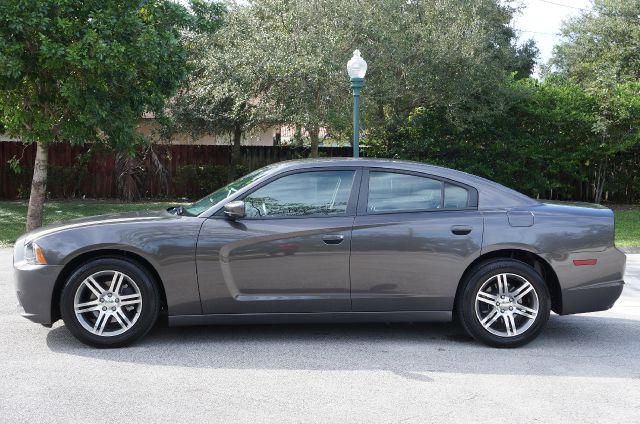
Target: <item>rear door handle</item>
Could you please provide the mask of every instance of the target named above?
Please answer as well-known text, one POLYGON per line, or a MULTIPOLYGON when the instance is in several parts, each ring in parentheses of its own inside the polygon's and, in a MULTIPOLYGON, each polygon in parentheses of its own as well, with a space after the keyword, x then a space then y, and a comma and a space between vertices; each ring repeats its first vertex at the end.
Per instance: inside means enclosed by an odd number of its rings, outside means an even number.
POLYGON ((344 239, 344 235, 338 234, 327 234, 322 237, 323 240, 325 244, 334 245, 341 244, 344 239))
POLYGON ((469 234, 472 230, 472 227, 463 225, 455 225, 451 227, 451 232, 456 235, 465 235, 469 234))

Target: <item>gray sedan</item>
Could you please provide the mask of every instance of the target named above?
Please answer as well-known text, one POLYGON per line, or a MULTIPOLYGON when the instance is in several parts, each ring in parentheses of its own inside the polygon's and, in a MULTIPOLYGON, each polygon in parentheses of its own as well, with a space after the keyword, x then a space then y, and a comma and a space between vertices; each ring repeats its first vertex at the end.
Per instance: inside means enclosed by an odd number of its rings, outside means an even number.
POLYGON ((14 260, 16 288, 22 315, 47 327, 62 317, 68 330, 84 343, 99 347, 125 346, 147 334, 160 314, 166 314, 170 325, 301 322, 406 321, 449 321, 456 317, 469 334, 492 347, 515 347, 533 340, 543 328, 552 310, 560 315, 606 310, 620 297, 626 256, 614 246, 614 219, 612 211, 599 205, 540 202, 491 181, 450 169, 403 161, 334 159, 283 162, 262 168, 185 207, 79 219, 41 228, 22 236, 15 244, 14 260))

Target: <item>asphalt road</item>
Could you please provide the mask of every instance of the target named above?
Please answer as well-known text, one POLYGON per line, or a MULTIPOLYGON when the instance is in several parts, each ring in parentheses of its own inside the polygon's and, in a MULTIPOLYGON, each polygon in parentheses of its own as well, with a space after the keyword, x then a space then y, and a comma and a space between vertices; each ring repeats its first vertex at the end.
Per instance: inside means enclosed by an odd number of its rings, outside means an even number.
POLYGON ((471 340, 452 324, 295 325, 181 328, 173 329, 160 324, 141 342, 130 348, 115 350, 98 350, 83 346, 58 322, 51 330, 29 322, 17 315, 13 290, 10 249, 0 249, 0 423, 43 422, 205 422, 431 423, 435 422, 606 423, 638 422, 640 415, 640 255, 628 255, 627 284, 619 303, 610 311, 577 316, 552 316, 545 332, 533 343, 515 350, 490 349, 471 340))

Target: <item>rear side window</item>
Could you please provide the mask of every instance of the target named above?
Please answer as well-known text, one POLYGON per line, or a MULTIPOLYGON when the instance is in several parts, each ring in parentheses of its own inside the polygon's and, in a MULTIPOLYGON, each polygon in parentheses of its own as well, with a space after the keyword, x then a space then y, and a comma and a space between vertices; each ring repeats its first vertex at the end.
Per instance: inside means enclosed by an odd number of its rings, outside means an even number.
POLYGON ((469 204, 469 190, 460 186, 432 178, 392 172, 372 171, 369 174, 369 185, 367 207, 368 213, 377 213, 445 209, 460 209, 467 208, 469 204))
POLYGON ((469 199, 469 194, 468 190, 462 187, 448 183, 445 183, 444 192, 444 209, 457 209, 464 208, 468 207, 469 199))
POLYGON ((367 210, 371 213, 433 209, 438 209, 442 207, 442 198, 443 182, 435 179, 406 174, 372 171, 369 175, 369 185, 367 210))

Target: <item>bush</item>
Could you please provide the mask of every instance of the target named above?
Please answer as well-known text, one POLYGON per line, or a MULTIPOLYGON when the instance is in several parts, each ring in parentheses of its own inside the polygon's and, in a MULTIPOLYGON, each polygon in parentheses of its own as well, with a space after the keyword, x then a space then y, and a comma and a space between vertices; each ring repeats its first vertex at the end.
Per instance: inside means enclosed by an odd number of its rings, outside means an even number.
POLYGON ((174 194, 178 197, 185 197, 193 199, 202 197, 225 185, 227 181, 229 173, 229 167, 222 165, 186 165, 178 167, 174 179, 174 194))

